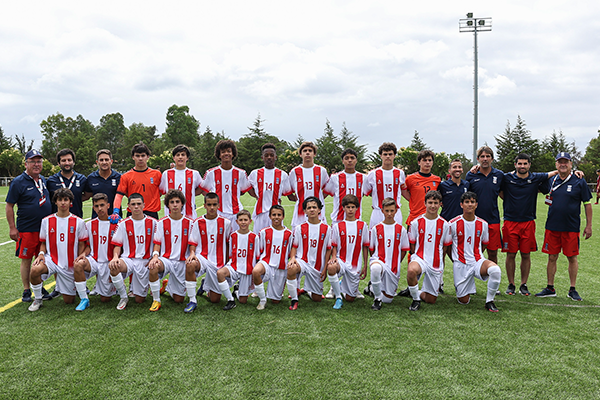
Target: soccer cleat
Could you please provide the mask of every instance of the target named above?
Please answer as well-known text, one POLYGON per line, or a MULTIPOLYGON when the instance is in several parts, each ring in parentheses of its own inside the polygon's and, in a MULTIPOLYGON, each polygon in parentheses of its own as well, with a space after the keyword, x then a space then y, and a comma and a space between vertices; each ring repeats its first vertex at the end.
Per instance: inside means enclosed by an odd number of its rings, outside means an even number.
POLYGON ((487 310, 491 312, 499 312, 498 308, 496 307, 494 302, 492 301, 490 301, 485 304, 486 311, 487 310))
POLYGON ((22 302, 31 302, 33 301, 32 297, 32 293, 31 289, 26 289, 23 291, 22 298, 22 302))
POLYGON ((128 292, 128 297, 131 298, 135 298, 135 296, 131 290, 128 292))
POLYGON ((358 290, 356 295, 356 299, 363 299, 365 298, 363 294, 359 291, 361 290, 358 290))
POLYGON ((547 287, 540 292, 535 294, 536 297, 556 297, 556 292, 554 288, 551 289, 547 287))
POLYGON ((337 298, 333 307, 333 309, 334 309, 338 310, 342 308, 343 304, 343 302, 341 298, 337 298))
POLYGON ((153 301, 153 302, 149 310, 153 312, 157 311, 161 308, 161 304, 162 305, 160 301, 153 301))
POLYGON ((515 295, 516 291, 516 288, 514 284, 510 283, 509 283, 508 287, 505 293, 508 295, 515 295))
POLYGON ((237 284, 236 283, 233 287, 232 295, 234 296, 234 299, 238 299, 239 300, 238 296, 239 290, 239 285, 237 284))
POLYGON ((89 299, 85 298, 86 299, 81 299, 79 304, 78 305, 75 310, 78 311, 83 311, 87 308, 89 308, 89 299))
POLYGON ((582 299, 578 293, 575 289, 569 290, 567 297, 575 301, 582 301, 582 299))
POLYGON ((195 302, 189 302, 184 309, 184 312, 187 313, 192 313, 197 307, 197 303, 195 302))
POLYGON ((231 301, 227 301, 226 305, 223 308, 224 311, 228 311, 236 307, 236 303, 235 300, 229 300, 231 301))
POLYGON ((266 301, 260 301, 256 308, 258 309, 256 310, 264 310, 266 305, 266 301))
POLYGON ((522 295, 526 296, 530 296, 531 293, 529 291, 526 284, 521 284, 519 289, 519 293, 522 295))
POLYGON ((256 298, 258 297, 258 294, 256 292, 252 292, 251 297, 256 298))
POLYGON ((371 307, 372 310, 381 310, 382 304, 382 300, 375 299, 371 307))
POLYGON ((373 297, 374 295, 372 291, 372 285, 371 281, 369 281, 366 288, 363 291, 364 295, 370 296, 373 297))
POLYGON ((408 288, 406 288, 397 293, 397 296, 406 297, 412 297, 408 288))
POLYGON ((440 282, 442 283, 440 284, 438 292, 441 294, 444 294, 444 282, 440 282))
POLYGON ((164 294, 165 291, 168 283, 168 279, 164 279, 162 282, 162 285, 160 289, 160 295, 164 294))
POLYGON ((334 295, 333 290, 331 287, 330 289, 325 296, 326 299, 331 299, 335 298, 335 293, 334 295))
POLYGON ((130 298, 126 297, 124 298, 120 298, 119 302, 116 308, 118 310, 124 310, 126 307, 128 303, 129 299, 130 298))
POLYGON ((49 294, 49 295, 52 299, 57 297, 60 296, 60 292, 56 291, 58 290, 52 290, 54 291, 49 294))
POLYGON ((200 297, 201 296, 205 293, 204 288, 205 278, 202 278, 199 289, 197 291, 196 296, 200 297))
POLYGON ((49 292, 44 288, 42 288, 42 300, 46 301, 47 300, 52 300, 52 298, 49 292))
POLYGON ((39 299, 35 299, 32 303, 28 308, 29 311, 33 312, 38 311, 43 304, 43 300, 39 299))
POLYGON ((418 311, 420 309, 421 301, 419 300, 413 300, 413 301, 410 307, 409 308, 410 311, 418 311))
POLYGON ((95 285, 94 288, 87 294, 90 296, 97 296, 99 294, 95 285))
POLYGON ((298 306, 298 300, 293 300, 292 299, 291 304, 289 308, 291 310, 297 310, 298 306))

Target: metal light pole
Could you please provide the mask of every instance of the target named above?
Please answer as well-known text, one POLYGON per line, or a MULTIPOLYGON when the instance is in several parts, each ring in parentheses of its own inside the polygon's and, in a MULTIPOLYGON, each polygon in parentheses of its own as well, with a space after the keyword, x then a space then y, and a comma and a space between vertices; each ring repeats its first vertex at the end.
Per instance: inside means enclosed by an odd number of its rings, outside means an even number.
POLYGON ((474 32, 474 113, 473 136, 473 162, 475 165, 477 161, 477 157, 476 155, 478 147, 478 57, 477 34, 479 32, 488 31, 492 31, 492 20, 490 17, 482 18, 474 18, 472 13, 467 13, 467 19, 459 19, 459 32, 474 32))

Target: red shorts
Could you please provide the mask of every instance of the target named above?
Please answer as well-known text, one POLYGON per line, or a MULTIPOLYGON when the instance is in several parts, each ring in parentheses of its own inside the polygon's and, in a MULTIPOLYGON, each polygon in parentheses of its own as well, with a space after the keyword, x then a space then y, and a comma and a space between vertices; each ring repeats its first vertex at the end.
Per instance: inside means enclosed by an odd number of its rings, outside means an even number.
POLYGON ((502 252, 515 253, 519 251, 522 253, 529 253, 537 251, 537 244, 535 235, 536 233, 536 225, 534 220, 530 221, 521 222, 509 221, 504 221, 502 228, 502 252))
POLYGON ((39 232, 19 232, 19 238, 16 244, 16 256, 21 259, 31 259, 39 253, 41 244, 39 238, 39 232))
POLYGON ((544 242, 542 252, 548 254, 559 254, 562 248, 563 254, 568 257, 579 255, 580 232, 564 232, 545 230, 544 242))
POLYGON ((488 224, 489 242, 487 246, 487 249, 492 251, 500 249, 502 246, 502 241, 500 225, 499 223, 497 224, 488 224))

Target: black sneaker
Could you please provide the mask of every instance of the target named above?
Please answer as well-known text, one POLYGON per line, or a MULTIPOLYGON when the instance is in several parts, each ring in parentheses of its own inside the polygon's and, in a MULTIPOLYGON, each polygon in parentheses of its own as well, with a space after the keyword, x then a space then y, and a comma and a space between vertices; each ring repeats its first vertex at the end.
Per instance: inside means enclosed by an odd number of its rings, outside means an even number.
POLYGON ((239 300, 238 294, 239 292, 239 285, 237 284, 235 284, 233 288, 233 290, 232 294, 234 297, 234 298, 239 300))
POLYGON ((204 293, 205 292, 203 287, 204 287, 205 278, 202 278, 199 289, 197 291, 196 296, 201 297, 204 293))
POLYGON ((52 299, 57 297, 61 295, 57 290, 52 290, 54 291, 49 294, 49 295, 52 299))
POLYGON ((372 306, 371 307, 372 310, 381 310, 382 304, 382 300, 375 299, 372 306))
POLYGON ((438 294, 444 294, 444 282, 441 282, 438 292, 440 293, 438 294))
POLYGON ((231 300, 226 303, 226 304, 223 308, 223 310, 227 311, 232 309, 236 307, 236 303, 235 300, 231 300))
POLYGON ((417 300, 413 300, 413 301, 410 307, 409 308, 410 311, 418 311, 420 308, 421 301, 417 300))
POLYGON ((516 288, 514 284, 511 284, 509 283, 508 287, 505 293, 508 295, 515 295, 516 291, 516 288))
POLYGON ((374 295, 372 291, 372 286, 371 281, 369 281, 366 288, 363 291, 364 295, 373 297, 374 295))
POLYGON ((526 284, 521 284, 519 289, 519 293, 522 295, 526 296, 530 296, 531 293, 529 291, 526 284))
POLYGON ((575 289, 571 289, 573 290, 569 290, 567 297, 570 298, 575 301, 582 301, 582 299, 578 293, 575 289))
POLYGON ((412 297, 408 288, 406 288, 397 293, 397 296, 406 297, 412 297))
POLYGON ((31 289, 26 289, 23 291, 22 298, 22 302, 28 302, 28 303, 33 301, 32 297, 32 293, 31 289))
POLYGON ((498 308, 496 307, 494 302, 492 301, 488 302, 485 305, 486 310, 490 311, 491 312, 499 312, 498 308))
POLYGON ((52 300, 53 298, 48 291, 44 288, 42 288, 42 300, 46 301, 48 300, 52 300))
POLYGON ((536 297, 556 297, 556 292, 554 288, 550 289, 547 287, 540 292, 535 294, 536 297))

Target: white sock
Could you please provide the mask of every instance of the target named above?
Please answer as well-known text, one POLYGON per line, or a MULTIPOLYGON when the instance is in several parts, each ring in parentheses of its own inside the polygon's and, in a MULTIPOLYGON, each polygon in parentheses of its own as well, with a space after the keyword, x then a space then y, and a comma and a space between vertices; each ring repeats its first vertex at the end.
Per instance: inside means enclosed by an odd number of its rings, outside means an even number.
POLYGON ((331 285, 331 286, 336 298, 341 298, 341 289, 338 275, 336 274, 334 275, 328 275, 328 279, 331 285))
POLYGON ((391 297, 391 298, 384 295, 382 295, 382 299, 381 299, 383 303, 388 303, 386 304, 392 303, 393 299, 393 297, 391 297))
POLYGON ((233 301, 234 299, 232 294, 230 290, 229 284, 226 279, 225 281, 221 282, 218 283, 219 288, 228 301, 233 301))
POLYGON ((488 281, 487 288, 486 303, 494 300, 497 291, 500 285, 501 279, 501 270, 499 266, 495 265, 488 268, 488 281))
POLYGON ((82 299, 86 299, 88 298, 87 293, 86 281, 81 281, 83 282, 75 282, 76 290, 81 300, 82 299))
POLYGON ((371 265, 371 279, 372 287, 374 298, 378 300, 382 300, 381 279, 383 269, 381 265, 376 262, 371 265))
POLYGON ((266 302, 266 296, 265 292, 264 283, 259 283, 261 284, 255 285, 255 291, 257 294, 260 300, 260 302, 266 302))
POLYGON ((37 285, 30 283, 31 288, 34 294, 36 300, 42 300, 42 294, 43 282, 37 285))
POLYGON ((196 294, 196 288, 197 282, 195 281, 185 281, 186 291, 190 302, 192 302, 197 303, 196 294))
POLYGON ((418 284, 414 286, 408 286, 410 293, 414 301, 420 301, 418 286, 418 284))
POLYGON ((287 288, 292 300, 298 300, 297 287, 297 279, 293 279, 293 280, 288 279, 287 282, 287 288))
POLYGON ((126 298, 127 296, 127 292, 124 283, 123 277, 121 273, 119 273, 115 276, 111 276, 111 278, 112 282, 120 297, 121 298, 126 298))
POLYGON ((151 291, 152 293, 153 301, 157 301, 160 302, 160 293, 161 281, 157 280, 153 282, 149 282, 151 291))

